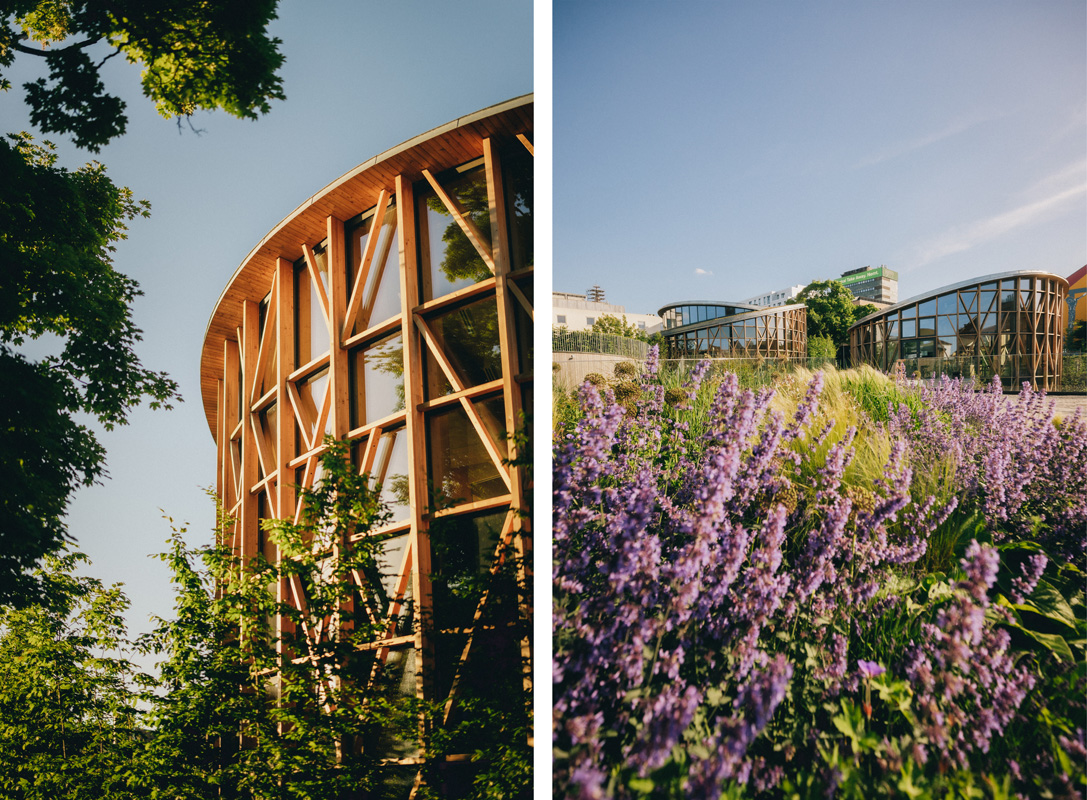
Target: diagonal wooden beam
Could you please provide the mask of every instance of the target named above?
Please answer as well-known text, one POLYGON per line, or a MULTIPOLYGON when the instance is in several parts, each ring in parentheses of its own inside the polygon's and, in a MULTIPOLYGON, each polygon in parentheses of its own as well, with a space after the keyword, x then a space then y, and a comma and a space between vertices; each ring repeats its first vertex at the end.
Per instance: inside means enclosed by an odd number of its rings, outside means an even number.
POLYGON ((530 154, 534 156, 534 147, 532 142, 523 134, 517 134, 516 137, 522 144, 527 150, 530 154))
POLYGON ((253 379, 252 394, 249 400, 250 407, 262 395, 263 381, 263 376, 267 365, 267 361, 276 345, 275 329, 277 312, 278 270, 272 282, 270 299, 262 333, 260 339, 260 344, 253 379))
POLYGON ((487 265, 492 274, 496 272, 495 265, 490 245, 485 240, 478 228, 463 209, 459 202, 445 191, 428 169, 423 169, 422 173, 459 226, 487 265))
POLYGON ((436 338, 424 320, 419 315, 413 315, 415 323, 429 349, 435 358, 446 377, 455 391, 463 391, 465 387, 449 362, 436 338))
POLYGON ((308 244, 303 243, 302 247, 311 283, 315 288, 327 328, 331 331, 329 303, 328 297, 318 269, 315 256, 308 244))
POLYGON ((375 255, 372 269, 377 271, 372 280, 374 289, 362 307, 360 314, 363 328, 369 328, 371 324, 374 305, 378 296, 394 238, 396 229, 396 216, 394 216, 390 225, 390 233, 382 242, 381 250, 375 255))
POLYGON ((532 304, 516 283, 511 280, 506 283, 507 287, 519 302, 528 315, 530 319, 534 321, 534 314, 532 304))
POLYGON ((507 465, 503 463, 503 458, 499 452, 495 443, 491 436, 489 431, 483 423, 475 407, 467 397, 461 397, 460 401, 488 454, 491 458, 500 476, 503 480, 508 490, 512 490, 512 486, 507 465))
POLYGON ((380 192, 378 198, 360 265, 358 276, 352 289, 351 295, 347 308, 344 325, 340 335, 342 341, 348 338, 356 323, 356 318, 361 305, 364 292, 368 280, 373 258, 381 231, 389 196, 388 191, 383 188, 380 192))
MULTIPOLYGON (((469 635, 457 664, 450 690, 443 712, 443 724, 447 723, 457 697, 463 671, 468 663, 474 638, 475 631, 481 619, 490 594, 490 586, 484 592, 476 608, 471 626, 469 635)), ((506 548, 510 546, 513 538, 515 513, 512 508, 507 515, 502 529, 489 572, 489 576, 493 578, 504 561, 504 553, 506 548)))

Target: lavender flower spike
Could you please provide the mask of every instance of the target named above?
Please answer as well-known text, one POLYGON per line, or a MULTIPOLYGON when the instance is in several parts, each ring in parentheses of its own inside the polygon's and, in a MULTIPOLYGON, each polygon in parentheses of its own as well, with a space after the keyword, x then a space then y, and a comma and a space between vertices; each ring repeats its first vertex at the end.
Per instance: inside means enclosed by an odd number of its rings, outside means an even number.
POLYGON ((866 679, 870 679, 886 673, 885 668, 877 663, 872 661, 858 660, 857 663, 859 674, 866 679))

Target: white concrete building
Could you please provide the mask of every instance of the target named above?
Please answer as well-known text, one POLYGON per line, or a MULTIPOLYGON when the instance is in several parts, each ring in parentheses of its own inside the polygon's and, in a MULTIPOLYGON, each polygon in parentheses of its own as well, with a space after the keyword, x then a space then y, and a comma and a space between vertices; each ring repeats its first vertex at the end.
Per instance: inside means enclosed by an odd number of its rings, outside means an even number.
POLYGON ((560 292, 553 292, 552 303, 552 327, 564 327, 570 331, 589 330, 595 321, 603 316, 612 316, 621 320, 625 317, 628 324, 649 334, 659 331, 662 326, 662 319, 656 314, 628 313, 622 305, 590 301, 585 295, 560 292))
POLYGON ((746 299, 741 301, 742 303, 754 305, 761 307, 772 307, 789 304, 794 300, 805 287, 804 285, 797 285, 782 289, 773 291, 746 299))

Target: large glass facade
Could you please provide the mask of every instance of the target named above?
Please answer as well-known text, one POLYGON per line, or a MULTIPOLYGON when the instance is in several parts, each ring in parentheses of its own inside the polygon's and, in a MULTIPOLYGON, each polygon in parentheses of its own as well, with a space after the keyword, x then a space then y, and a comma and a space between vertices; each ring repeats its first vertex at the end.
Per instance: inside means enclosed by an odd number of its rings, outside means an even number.
POLYGON ((984 382, 999 374, 1005 388, 1015 389, 1025 382, 1037 389, 1055 390, 1060 387, 1067 281, 1049 273, 1022 271, 989 276, 949 286, 919 297, 915 297, 859 321, 850 330, 850 354, 854 364, 866 363, 887 371, 902 369, 907 376, 927 378, 942 375, 975 378, 984 382))
POLYGON ((806 319, 806 306, 799 304, 764 309, 748 305, 679 303, 663 307, 658 313, 665 321, 664 335, 667 358, 758 358, 796 360, 807 358, 806 319))
MULTIPOLYGON (((464 693, 484 694, 496 685, 519 686, 530 671, 528 559, 519 560, 513 586, 506 570, 491 569, 511 552, 530 553, 530 476, 518 449, 531 434, 533 258, 532 98, 519 98, 418 138, 345 176, 274 229, 236 273, 214 310, 200 363, 205 410, 218 447, 217 489, 224 509, 234 520, 223 537, 245 561, 260 552, 272 562, 282 557, 260 529, 260 520, 300 517, 300 490, 319 482, 326 435, 349 442, 351 463, 383 500, 388 514, 376 529, 355 533, 377 543, 381 553, 374 575, 359 576, 357 607, 390 617, 387 638, 362 644, 358 654, 384 673, 382 688, 446 706, 448 719, 458 721, 464 693), (498 663, 510 674, 492 674, 498 663)), ((368 744, 403 762, 406 798, 423 757, 417 745, 388 737, 368 744)), ((451 765, 467 765, 471 742, 443 757, 451 765)), ((284 593, 281 602, 301 602, 284 593)))

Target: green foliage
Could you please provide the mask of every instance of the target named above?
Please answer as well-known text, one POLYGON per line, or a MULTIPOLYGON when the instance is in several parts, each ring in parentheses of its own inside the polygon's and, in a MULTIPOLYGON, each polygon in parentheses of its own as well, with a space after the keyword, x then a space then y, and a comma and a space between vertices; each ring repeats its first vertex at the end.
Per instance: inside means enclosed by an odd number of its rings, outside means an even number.
MULTIPOLYGON (((796 298, 807 306, 807 331, 809 339, 820 337, 829 337, 836 347, 846 343, 848 339, 848 329, 858 317, 858 312, 862 310, 854 305, 854 296, 844 285, 837 281, 813 281, 796 298)), ((865 311, 861 316, 871 312, 865 311)))
POLYGON ((836 357, 837 351, 837 347, 832 339, 827 336, 809 336, 808 341, 808 356, 810 360, 819 361, 828 361, 833 362, 836 357))
POLYGON ((46 557, 37 577, 49 604, 0 610, 0 796, 21 800, 35 798, 130 798, 139 779, 143 745, 137 706, 139 676, 120 651, 126 644, 123 614, 129 603, 118 585, 106 587, 98 580, 75 575, 75 570, 87 559, 82 554, 68 552, 46 557))
POLYGON ((76 144, 94 151, 126 130, 125 102, 106 91, 100 72, 106 60, 117 55, 143 67, 142 90, 163 116, 190 116, 200 109, 222 109, 238 117, 253 118, 270 110, 270 101, 284 98, 281 79, 276 73, 284 59, 278 51, 279 40, 267 38, 266 27, 275 18, 276 0, 239 4, 210 4, 193 0, 178 2, 61 2, 57 0, 19 0, 7 3, 0 32, 0 68, 10 66, 17 54, 44 59, 50 75, 24 85, 33 123, 44 131, 71 135, 76 144), (40 49, 23 44, 29 40, 41 43, 40 49))
MULTIPOLYGON (((0 139, 0 352, 0 484, 0 604, 27 604, 40 598, 40 582, 30 571, 41 555, 58 550, 67 535, 62 520, 71 492, 104 476, 104 451, 89 428, 74 419, 85 412, 108 429, 125 422, 130 409, 146 398, 153 409, 177 399, 177 385, 163 374, 145 370, 134 351, 141 334, 129 312, 139 285, 112 269, 111 254, 133 218, 148 215, 149 206, 109 180, 102 164, 92 163, 73 171, 58 167, 50 144, 38 145, 25 133, 0 139), (62 352, 33 363, 19 347, 40 337, 57 337, 62 352)), ((275 15, 276 2, 210 4, 193 0, 174 2, 12 0, 4 5, 0 33, 0 91, 11 88, 3 74, 17 56, 42 58, 50 75, 24 85, 32 121, 44 131, 69 134, 77 145, 95 151, 125 130, 124 102, 107 92, 100 74, 104 63, 116 54, 143 66, 143 90, 164 116, 190 115, 199 109, 221 108, 234 115, 252 118, 269 110, 272 99, 282 98, 278 41, 267 37, 264 30, 275 15)))
POLYGON ((628 322, 625 314, 620 317, 605 314, 595 319, 591 328, 592 333, 609 334, 646 341, 648 337, 645 331, 628 322))
POLYGON ((76 413, 90 414, 108 429, 125 422, 129 410, 146 397, 152 407, 167 406, 177 397, 175 382, 143 367, 134 349, 142 334, 131 319, 130 303, 140 294, 137 283, 113 270, 111 256, 115 244, 125 238, 126 222, 147 214, 147 206, 110 181, 101 165, 91 164, 73 172, 57 167, 51 148, 35 145, 26 134, 0 141, 0 256, 3 292, 0 298, 0 399, 4 424, 0 429, 0 479, 5 488, 0 497, 0 603, 23 603, 35 599, 37 582, 28 572, 38 558, 58 547, 66 536, 62 519, 71 491, 103 476, 104 451, 89 428, 73 420, 76 413), (61 352, 33 363, 15 348, 46 335, 62 344, 61 352))

